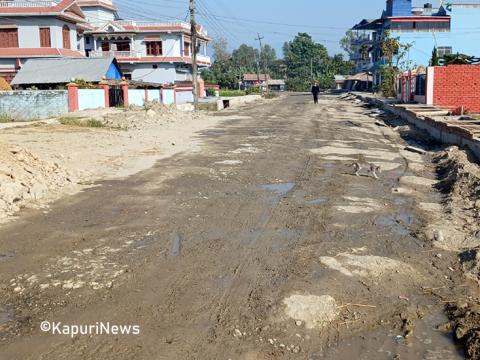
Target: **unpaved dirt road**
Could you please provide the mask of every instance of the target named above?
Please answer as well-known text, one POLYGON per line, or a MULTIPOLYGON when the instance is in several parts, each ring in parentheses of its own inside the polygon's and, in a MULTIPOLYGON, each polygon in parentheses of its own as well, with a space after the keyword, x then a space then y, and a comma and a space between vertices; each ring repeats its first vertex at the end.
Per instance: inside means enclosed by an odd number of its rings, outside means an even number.
POLYGON ((153 168, 120 180, 99 182, 97 186, 53 204, 48 214, 29 209, 20 220, 0 228, 0 359, 235 359, 462 359, 461 354, 446 335, 434 328, 446 320, 442 312, 446 303, 466 297, 471 290, 460 274, 455 254, 437 248, 416 236, 426 224, 441 217, 440 196, 431 188, 435 178, 429 155, 420 155, 404 151, 405 142, 391 128, 374 125, 375 120, 362 114, 366 110, 333 97, 323 97, 318 107, 312 104, 309 96, 299 94, 221 114, 228 117, 221 125, 198 134, 203 143, 199 151, 160 160, 153 168), (76 336, 40 331, 41 321, 59 322, 63 325, 93 325, 93 333, 97 323, 140 326, 140 335, 93 334, 76 336), (367 175, 354 177, 350 163, 356 158, 381 165, 382 171, 379 181, 367 175))

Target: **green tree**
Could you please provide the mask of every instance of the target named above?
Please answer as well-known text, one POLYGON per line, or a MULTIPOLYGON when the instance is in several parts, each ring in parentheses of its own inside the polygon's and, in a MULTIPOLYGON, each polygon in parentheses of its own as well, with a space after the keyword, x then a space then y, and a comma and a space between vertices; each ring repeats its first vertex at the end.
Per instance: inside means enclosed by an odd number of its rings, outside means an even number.
POLYGON ((305 91, 310 88, 312 81, 317 81, 322 88, 330 88, 334 83, 334 75, 339 74, 347 75, 352 73, 355 67, 353 63, 344 59, 343 55, 339 54, 329 58, 327 50, 323 45, 315 42, 309 34, 304 33, 300 33, 290 42, 285 43, 283 50, 284 50, 287 79, 287 84, 290 89, 296 91, 305 91))
POLYGON ((312 81, 316 80, 320 82, 320 86, 325 87, 330 86, 330 84, 327 85, 324 76, 328 67, 328 53, 326 48, 321 44, 314 42, 311 36, 306 33, 300 33, 290 42, 286 42, 283 47, 286 66, 287 66, 287 84, 289 88, 294 91, 305 91, 310 88, 312 81))
POLYGON ((411 67, 409 63, 404 61, 406 56, 412 45, 410 44, 402 44, 399 37, 392 37, 388 30, 383 33, 381 41, 381 49, 383 57, 386 63, 380 67, 380 72, 382 80, 381 85, 381 89, 384 96, 388 97, 392 97, 396 96, 396 77, 400 70, 399 69, 400 63, 403 68, 411 67))

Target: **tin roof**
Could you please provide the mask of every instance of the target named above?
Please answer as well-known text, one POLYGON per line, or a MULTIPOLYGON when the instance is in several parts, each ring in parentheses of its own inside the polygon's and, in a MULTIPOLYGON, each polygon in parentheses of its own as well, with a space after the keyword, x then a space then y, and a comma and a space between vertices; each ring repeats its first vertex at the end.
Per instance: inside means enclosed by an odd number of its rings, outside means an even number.
POLYGON ((12 85, 33 84, 47 84, 68 83, 73 79, 81 79, 90 82, 100 82, 107 73, 112 63, 118 68, 115 58, 63 58, 59 59, 29 59, 22 67, 11 83, 12 85))

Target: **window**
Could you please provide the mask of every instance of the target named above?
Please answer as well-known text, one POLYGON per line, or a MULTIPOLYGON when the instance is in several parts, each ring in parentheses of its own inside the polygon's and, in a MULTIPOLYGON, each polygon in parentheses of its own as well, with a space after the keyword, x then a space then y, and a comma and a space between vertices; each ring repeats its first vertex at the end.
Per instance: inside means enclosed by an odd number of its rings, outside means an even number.
POLYGON ((103 52, 107 52, 110 51, 110 43, 107 41, 105 41, 101 43, 101 47, 103 52))
POLYGON ((442 46, 437 48, 437 55, 438 57, 442 57, 446 55, 451 55, 452 53, 452 47, 451 47, 442 46))
POLYGON ((51 47, 51 41, 50 32, 50 28, 40 28, 40 47, 51 47))
POLYGON ((88 45, 90 45, 91 41, 89 36, 86 36, 85 39, 85 43, 88 45))
POLYGON ((15 29, 0 29, 0 48, 7 48, 18 47, 18 31, 15 27, 15 29))
POLYGON ((123 51, 127 52, 130 51, 130 43, 126 42, 119 42, 115 43, 118 51, 123 51))
POLYGON ((70 28, 66 25, 64 25, 62 30, 63 44, 63 48, 66 49, 71 49, 70 36, 70 28))
POLYGON ((190 48, 191 44, 188 42, 184 42, 184 56, 190 56, 190 48))
POLYGON ((147 51, 147 55, 152 56, 161 56, 162 54, 162 42, 160 41, 152 41, 146 43, 147 51))

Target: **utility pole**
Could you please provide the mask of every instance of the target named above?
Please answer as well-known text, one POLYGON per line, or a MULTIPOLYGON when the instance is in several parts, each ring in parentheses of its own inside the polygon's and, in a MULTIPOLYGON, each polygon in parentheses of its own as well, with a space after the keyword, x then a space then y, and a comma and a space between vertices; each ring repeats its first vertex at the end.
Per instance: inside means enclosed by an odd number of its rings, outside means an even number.
POLYGON ((195 16, 196 8, 195 0, 189 0, 190 19, 191 23, 192 51, 192 68, 193 88, 194 106, 195 110, 198 110, 198 78, 197 55, 197 32, 195 16))
MULTIPOLYGON (((263 63, 263 68, 266 85, 267 92, 269 92, 268 82, 267 75, 267 70, 265 57, 263 63)), ((259 35, 261 34, 257 33, 258 36, 255 40, 259 41, 260 49, 260 61, 262 58, 263 48, 262 43, 262 39, 264 39, 265 38, 259 35)))

